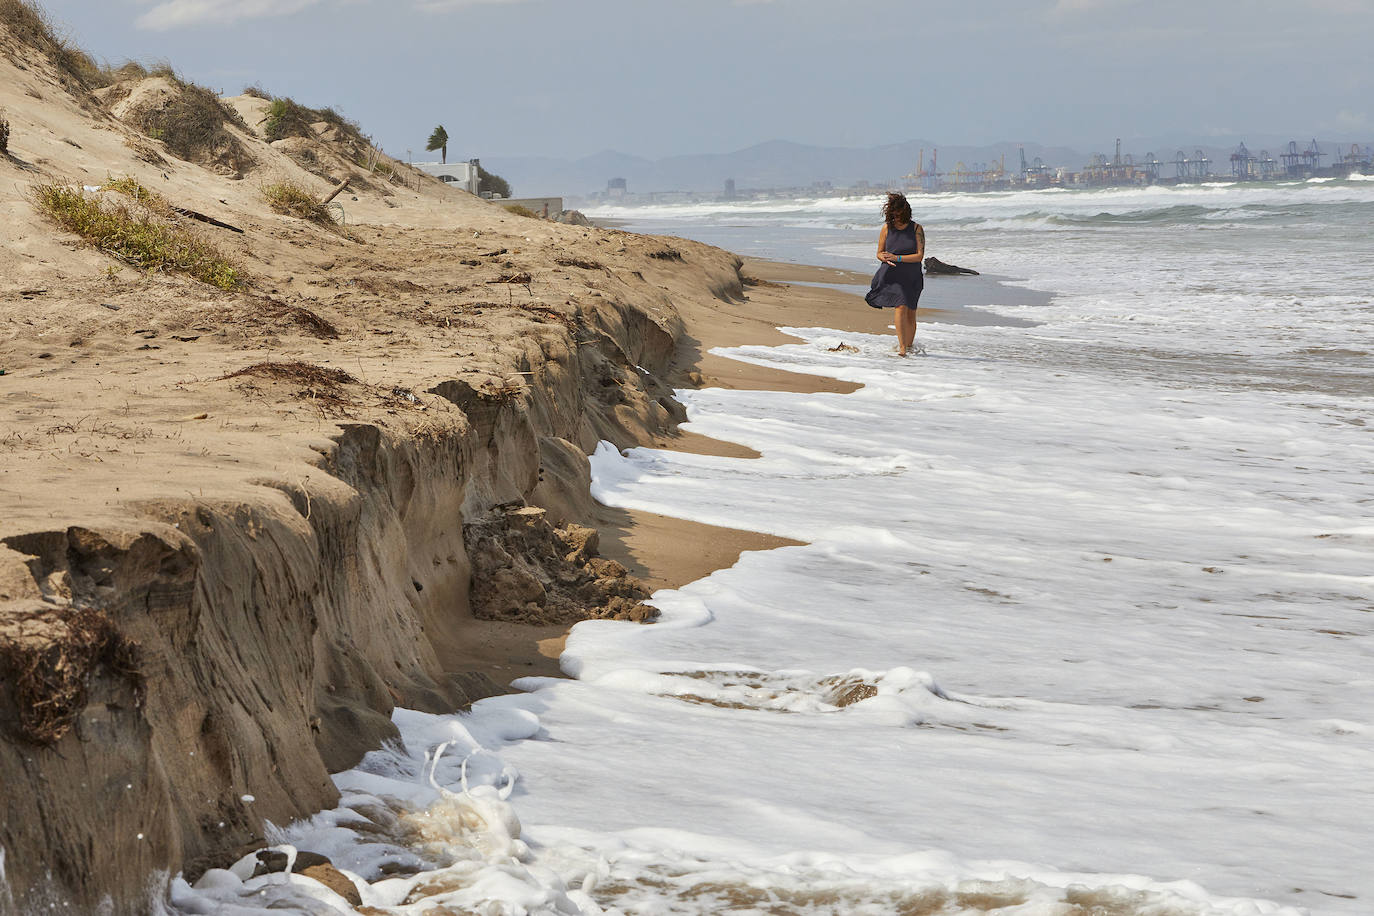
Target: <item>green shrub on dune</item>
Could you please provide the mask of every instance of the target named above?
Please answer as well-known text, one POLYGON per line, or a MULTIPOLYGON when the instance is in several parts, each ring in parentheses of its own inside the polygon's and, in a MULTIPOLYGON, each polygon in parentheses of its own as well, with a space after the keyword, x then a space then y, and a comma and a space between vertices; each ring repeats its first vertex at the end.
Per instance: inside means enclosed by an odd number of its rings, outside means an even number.
POLYGON ((317 197, 298 185, 287 180, 263 186, 262 192, 270 207, 277 213, 291 216, 333 228, 336 225, 327 208, 317 197))
POLYGON ((115 191, 147 207, 162 216, 167 216, 170 212, 170 206, 164 197, 156 192, 149 189, 130 176, 126 176, 116 179, 112 178, 100 187, 102 191, 115 191))
POLYGON ((242 271, 212 244, 196 233, 171 223, 158 216, 151 206, 138 212, 121 203, 104 201, 86 194, 79 188, 56 184, 42 184, 32 190, 34 206, 64 228, 80 236, 95 248, 132 266, 149 272, 166 271, 185 273, 202 282, 226 291, 237 289, 245 282, 242 271))

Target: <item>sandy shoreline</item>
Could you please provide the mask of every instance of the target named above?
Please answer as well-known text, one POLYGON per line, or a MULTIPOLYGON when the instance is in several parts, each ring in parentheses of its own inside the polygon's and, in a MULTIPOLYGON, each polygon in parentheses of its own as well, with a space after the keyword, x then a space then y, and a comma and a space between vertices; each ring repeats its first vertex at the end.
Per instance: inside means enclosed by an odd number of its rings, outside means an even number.
POLYGON ((794 542, 593 504, 586 455, 603 441, 751 458, 750 449, 678 431, 672 390, 696 385, 846 393, 851 384, 739 364, 710 354, 711 347, 787 342, 777 326, 825 326, 883 333, 889 320, 852 294, 855 274, 740 260, 702 243, 525 218, 370 154, 357 131, 323 120, 275 143, 260 131, 266 100, 245 96, 205 103, 227 139, 218 147, 177 151, 139 125, 192 91, 157 74, 138 74, 98 95, 64 78, 58 59, 0 27, 0 104, 14 130, 0 163, 0 604, 0 782, 19 787, 0 804, 0 846, 18 906, 35 894, 87 904, 109 897, 133 913, 154 871, 192 871, 262 841, 265 822, 287 823, 336 804, 335 774, 396 735, 395 707, 448 713, 530 674, 553 674, 569 621, 591 618, 642 619, 647 589, 679 586, 734 563, 741 553, 794 542), (239 279, 221 288, 82 240, 60 222, 42 186, 117 220, 208 242, 239 279), (263 188, 278 180, 317 201, 346 180, 346 227, 273 210, 263 188))
MULTIPOLYGON (((786 282, 819 278, 843 284, 851 279, 844 271, 746 260, 742 274, 756 282, 746 285, 745 302, 678 303, 686 330, 679 338, 673 383, 681 387, 715 387, 801 392, 849 392, 859 386, 837 380, 759 367, 710 354, 712 348, 752 344, 777 345, 793 340, 776 329, 788 325, 823 325, 876 332, 882 331, 881 317, 854 296, 834 289, 791 285, 786 282), (869 326, 859 325, 858 318, 866 319, 869 326)), ((618 562, 653 590, 679 587, 737 562, 743 552, 794 545, 800 542, 765 534, 717 527, 651 513, 603 506, 589 501, 581 513, 599 530, 602 555, 618 562)), ((500 680, 529 675, 560 676, 558 662, 569 628, 536 628, 480 622, 480 634, 492 676, 500 680)), ((644 443, 649 447, 744 459, 758 456, 750 448, 679 430, 644 443)))
MULTIPOLYGON (((745 303, 712 303, 706 309, 694 304, 681 309, 686 327, 676 367, 686 386, 800 392, 852 392, 860 386, 834 379, 760 367, 711 354, 711 348, 795 343, 795 339, 776 330, 779 326, 824 327, 870 334, 890 333, 891 313, 870 308, 852 288, 867 288, 870 276, 855 271, 758 259, 744 259, 745 303)), ((619 562, 653 589, 676 588, 734 564, 744 552, 794 545, 800 542, 764 534, 712 526, 650 513, 593 505, 590 512, 600 533, 603 555, 619 562)), ((917 320, 980 325, 1007 321, 969 307, 966 303, 993 305, 1003 302, 1039 301, 1040 294, 1017 290, 1013 298, 992 278, 960 276, 928 278, 917 320)), ((549 628, 535 635, 538 658, 530 660, 528 633, 510 632, 509 656, 494 673, 560 675, 556 660, 565 645, 567 631, 549 628)), ((746 459, 758 456, 749 448, 683 431, 655 439, 653 448, 746 459)))
MULTIPOLYGON (((736 257, 701 244, 528 218, 454 189, 379 153, 348 123, 302 121, 284 141, 263 134, 265 99, 198 94, 163 75, 134 72, 98 93, 67 77, 54 47, 0 25, 0 106, 13 130, 0 165, 0 603, 0 783, 17 788, 0 802, 0 843, 14 900, 116 901, 116 912, 136 912, 150 874, 224 863, 237 849, 263 841, 264 824, 294 821, 338 802, 331 776, 395 736, 394 707, 449 713, 541 668, 568 621, 591 617, 642 618, 644 590, 591 545, 587 522, 601 524, 609 553, 640 554, 653 525, 590 511, 585 456, 601 441, 649 445, 672 427, 683 311, 746 306, 736 257), (155 252, 119 246, 150 237, 203 242, 227 287, 148 265, 155 252), (202 104, 223 142, 199 148, 143 131, 146 119, 180 102, 202 104), (264 190, 276 181, 317 202, 339 187, 347 224, 278 211, 264 190), (82 239, 62 216, 96 211, 112 224, 156 228, 82 239)), ((727 562, 709 531, 692 548, 704 565, 648 574, 664 585, 727 562)))

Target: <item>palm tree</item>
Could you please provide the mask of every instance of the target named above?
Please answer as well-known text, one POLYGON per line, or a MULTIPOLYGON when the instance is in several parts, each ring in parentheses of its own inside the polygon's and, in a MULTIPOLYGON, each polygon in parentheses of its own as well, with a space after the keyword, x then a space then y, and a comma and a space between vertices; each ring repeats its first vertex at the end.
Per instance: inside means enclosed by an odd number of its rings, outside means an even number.
POLYGON ((441 151, 441 162, 446 165, 446 157, 447 145, 449 137, 444 127, 440 125, 434 129, 429 138, 426 148, 427 151, 433 151, 437 150, 441 151))

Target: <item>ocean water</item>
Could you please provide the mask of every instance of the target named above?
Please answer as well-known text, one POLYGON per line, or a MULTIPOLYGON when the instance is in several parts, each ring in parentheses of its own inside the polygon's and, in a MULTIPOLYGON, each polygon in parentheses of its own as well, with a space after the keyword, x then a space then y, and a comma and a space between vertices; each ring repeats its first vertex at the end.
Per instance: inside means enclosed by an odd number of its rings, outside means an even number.
MULTIPOLYGON (((751 445, 762 458, 730 459, 604 446, 593 456, 594 496, 606 503, 803 540, 807 545, 745 554, 736 566, 653 598, 663 617, 651 626, 594 620, 574 627, 562 665, 575 680, 527 679, 520 694, 483 701, 462 717, 396 712, 405 741, 339 776, 342 807, 272 833, 279 844, 324 852, 357 881, 365 903, 395 913, 852 914, 1005 914, 1009 916, 1366 916, 1374 911, 1374 492, 1370 491, 1374 370, 1374 182, 1337 180, 1258 185, 913 197, 931 254, 1051 295, 997 307, 1007 326, 920 325, 928 357, 897 360, 888 338, 823 328, 789 328, 794 344, 722 351, 736 359, 861 382, 847 395, 710 390, 681 393, 694 432, 751 445)), ((870 198, 601 211, 633 228, 703 239, 743 253, 868 270, 881 201, 870 198)), ((306 878, 212 872, 195 888, 173 881, 176 912, 347 912, 340 898, 306 878)))

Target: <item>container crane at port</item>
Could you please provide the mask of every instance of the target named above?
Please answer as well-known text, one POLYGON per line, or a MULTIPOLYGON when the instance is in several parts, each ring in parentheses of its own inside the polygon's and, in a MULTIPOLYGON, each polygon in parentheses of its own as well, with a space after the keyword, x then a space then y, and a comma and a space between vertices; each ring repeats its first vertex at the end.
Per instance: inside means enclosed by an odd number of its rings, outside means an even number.
POLYGON ((919 188, 924 172, 924 149, 921 148, 918 155, 918 165, 915 171, 902 176, 904 184, 904 189, 909 190, 919 188))
POLYGON ((1020 163, 1020 173, 1022 182, 1029 187, 1042 186, 1048 183, 1050 169, 1044 163, 1040 157, 1035 157, 1028 165, 1023 146, 1018 148, 1020 163))
POLYGON ((1308 147, 1300 150, 1296 141, 1290 141, 1286 152, 1281 154, 1282 170, 1286 177, 1297 178, 1308 178, 1319 174, 1321 170, 1321 159, 1327 155, 1321 151, 1318 143, 1314 138, 1308 147))
POLYGON ((1232 177, 1238 180, 1250 180, 1258 177, 1257 158, 1252 156, 1243 140, 1230 157, 1232 177))
POLYGON ((1321 166, 1321 160, 1326 154, 1322 153, 1316 139, 1314 138, 1305 154, 1314 172, 1320 170, 1321 166))
POLYGON ((938 154, 938 149, 933 149, 931 168, 927 170, 924 164, 924 148, 920 148, 918 155, 918 164, 915 172, 906 174, 903 178, 908 188, 917 189, 928 192, 936 192, 941 190, 940 177, 937 166, 938 154))
POLYGON ((1347 154, 1338 154, 1337 167, 1348 175, 1358 172, 1364 174, 1374 174, 1374 149, 1366 145, 1363 150, 1356 144, 1352 144, 1347 154))
POLYGON ((1259 155, 1258 159, 1259 175, 1260 179, 1266 181, 1276 179, 1279 175, 1279 164, 1271 155, 1268 150, 1262 150, 1259 155))
POLYGON ((924 167, 924 148, 920 152, 917 176, 921 190, 935 192, 940 190, 940 179, 941 175, 938 171, 938 148, 933 149, 931 166, 928 172, 924 167))
POLYGON ((1210 176, 1210 161, 1205 155, 1199 148, 1190 159, 1182 150, 1177 150, 1175 161, 1175 177, 1177 181, 1204 180, 1210 176))
POLYGON ((1141 165, 1148 175, 1151 183, 1156 182, 1159 178, 1159 168, 1163 164, 1156 156, 1155 152, 1147 152, 1141 165))
POLYGON ((998 160, 985 174, 985 181, 990 189, 995 188, 1003 183, 1005 179, 1005 153, 1003 153, 998 160))
POLYGON ((1289 177, 1302 177, 1304 170, 1303 154, 1299 151, 1296 141, 1290 141, 1286 151, 1280 154, 1284 174, 1289 177))

